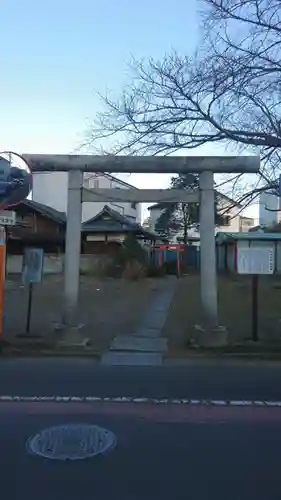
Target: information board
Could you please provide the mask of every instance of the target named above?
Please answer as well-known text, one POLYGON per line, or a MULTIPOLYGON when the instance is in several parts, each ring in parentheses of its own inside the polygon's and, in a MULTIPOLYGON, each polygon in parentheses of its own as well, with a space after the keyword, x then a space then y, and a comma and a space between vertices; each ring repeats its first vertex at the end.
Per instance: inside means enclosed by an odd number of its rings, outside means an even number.
POLYGON ((237 271, 239 274, 262 275, 270 275, 274 273, 274 251, 273 247, 255 247, 241 248, 240 249, 238 245, 237 254, 237 271))
POLYGON ((0 214, 0 225, 3 226, 12 226, 16 224, 16 213, 13 211, 2 211, 1 209, 0 214))
POLYGON ((43 269, 44 253, 43 249, 37 248, 33 248, 25 248, 23 259, 22 272, 22 282, 25 284, 30 284, 39 283, 42 281, 43 269))

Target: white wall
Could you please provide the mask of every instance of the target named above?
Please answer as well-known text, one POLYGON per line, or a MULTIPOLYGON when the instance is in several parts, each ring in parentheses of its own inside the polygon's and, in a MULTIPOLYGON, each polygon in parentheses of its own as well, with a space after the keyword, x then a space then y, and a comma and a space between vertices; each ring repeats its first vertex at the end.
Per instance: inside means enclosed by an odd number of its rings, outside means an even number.
MULTIPOLYGON (((93 176, 89 173, 89 177, 85 179, 85 187, 94 188, 114 188, 127 189, 134 187, 115 178, 108 178, 104 176, 93 176)), ((111 202, 103 203, 103 202, 99 205, 103 207, 106 204, 123 215, 129 217, 138 222, 142 221, 141 220, 141 204, 139 203, 133 207, 132 202, 122 203, 123 202, 117 203, 111 202)), ((92 209, 93 203, 84 203, 85 207, 85 215, 89 213, 92 209)), ((100 211, 98 209, 97 213, 100 211)), ((89 218, 93 216, 87 217, 89 218)))
POLYGON ((67 194, 68 174, 65 172, 53 172, 49 173, 33 173, 33 182, 32 199, 37 202, 47 205, 59 211, 66 212, 67 202, 67 194))
MULTIPOLYGON (((67 196, 68 174, 65 172, 51 172, 49 173, 34 173, 33 178, 33 186, 32 199, 37 202, 47 205, 59 211, 66 212, 67 206, 67 196)), ((131 217, 139 223, 141 220, 141 204, 137 204, 134 209, 130 203, 120 203, 88 202, 82 204, 82 222, 88 220, 98 214, 106 204, 123 215, 131 217)), ((129 189, 130 185, 125 184, 118 180, 110 179, 104 176, 93 176, 93 174, 85 174, 84 179, 84 186, 90 188, 112 188, 129 189)))
POLYGON ((160 216, 162 211, 160 210, 162 209, 155 208, 157 209, 150 210, 149 213, 149 228, 153 231, 155 231, 155 227, 156 223, 160 216))
POLYGON ((279 222, 280 214, 279 212, 266 210, 266 208, 273 210, 278 210, 280 207, 280 199, 276 194, 268 192, 262 192, 259 197, 259 225, 263 225, 268 226, 275 224, 279 222))
POLYGON ((248 231, 257 224, 255 224, 255 220, 254 218, 241 216, 240 219, 240 231, 243 232, 250 232, 248 231))
MULTIPOLYGON (((46 275, 59 274, 63 273, 64 261, 64 255, 49 255, 45 254, 44 257, 43 274, 46 275)), ((92 271, 95 266, 97 266, 100 261, 103 261, 108 258, 107 256, 90 254, 84 254, 80 256, 80 272, 92 271)), ((22 270, 22 265, 23 255, 7 255, 7 270, 6 279, 9 280, 9 274, 21 274, 22 270)))
MULTIPOLYGON (((44 255, 44 267, 43 265, 44 274, 55 274, 62 273, 63 267, 63 260, 62 256, 50 255, 44 255)), ((7 258, 7 279, 10 274, 21 274, 22 270, 22 265, 23 255, 8 255, 7 258)))

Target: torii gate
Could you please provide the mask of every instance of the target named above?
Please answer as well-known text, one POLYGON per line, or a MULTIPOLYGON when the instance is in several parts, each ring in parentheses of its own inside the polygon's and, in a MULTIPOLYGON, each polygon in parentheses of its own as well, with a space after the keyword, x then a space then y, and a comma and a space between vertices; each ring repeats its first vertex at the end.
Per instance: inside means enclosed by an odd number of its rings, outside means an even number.
POLYGON ((212 327, 218 326, 218 313, 215 236, 215 212, 214 173, 257 173, 260 167, 260 156, 221 156, 217 157, 181 156, 117 156, 30 154, 23 154, 22 158, 27 162, 32 172, 47 172, 64 171, 68 172, 68 191, 67 214, 66 242, 64 276, 64 318, 65 326, 70 329, 77 326, 80 251, 82 202, 96 201, 155 202, 186 202, 193 203, 200 202, 200 227, 201 261, 200 272, 201 276, 201 300, 202 312, 208 324, 212 327), (109 189, 83 189, 83 172, 142 173, 183 173, 199 173, 199 190, 189 190, 109 189))

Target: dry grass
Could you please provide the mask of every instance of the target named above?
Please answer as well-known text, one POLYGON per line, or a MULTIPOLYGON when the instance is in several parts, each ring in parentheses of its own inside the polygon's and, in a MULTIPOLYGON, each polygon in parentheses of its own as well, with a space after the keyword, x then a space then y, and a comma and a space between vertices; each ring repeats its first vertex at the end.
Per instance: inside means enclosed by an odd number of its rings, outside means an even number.
MULTIPOLYGON (((107 348, 114 336, 121 333, 126 334, 132 333, 137 326, 144 311, 150 302, 152 297, 160 284, 158 279, 146 279, 138 281, 132 281, 108 279, 99 280, 88 276, 81 276, 80 281, 79 311, 81 322, 85 324, 83 331, 84 335, 91 339, 94 349, 103 351, 107 348)), ((34 294, 32 310, 31 333, 43 335, 46 341, 54 337, 54 323, 59 322, 61 318, 62 296, 63 285, 61 277, 44 278, 43 284, 34 287, 34 294)), ((6 282, 5 299, 5 306, 6 325, 4 337, 7 341, 13 340, 15 336, 25 331, 28 295, 27 289, 22 287, 20 281, 6 282)))
MULTIPOLYGON (((230 343, 239 343, 251 338, 251 278, 239 276, 219 276, 218 281, 220 323, 228 328, 230 343)), ((193 335, 193 324, 200 324, 201 317, 200 302, 200 279, 198 275, 190 275, 179 280, 177 291, 172 302, 163 334, 168 337, 169 346, 171 350, 176 350, 188 344, 188 339, 193 335)), ((259 334, 260 340, 270 343, 280 342, 281 335, 281 284, 281 277, 259 277, 259 334)))

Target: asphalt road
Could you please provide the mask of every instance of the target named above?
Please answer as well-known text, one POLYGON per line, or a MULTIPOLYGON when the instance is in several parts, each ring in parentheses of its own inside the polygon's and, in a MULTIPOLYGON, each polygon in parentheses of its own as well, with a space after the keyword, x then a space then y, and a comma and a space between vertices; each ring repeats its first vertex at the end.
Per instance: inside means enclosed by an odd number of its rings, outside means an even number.
MULTIPOLYGON (((281 496, 281 408, 269 406, 212 406, 200 405, 102 402, 22 402, 0 402, 0 461, 2 490, 10 500, 27 496, 44 500, 86 500, 94 498, 98 500, 167 500, 172 498, 198 500, 279 500, 281 496), (117 446, 105 455, 86 460, 61 462, 31 456, 26 447, 27 440, 46 427, 72 423, 88 423, 101 426, 116 434, 117 446)), ((281 400, 281 369, 278 363, 241 363, 193 362, 186 366, 171 366, 156 368, 103 367, 90 360, 48 359, 3 359, 0 364, 0 395, 21 396, 56 396, 63 395, 112 397, 116 396, 237 400, 281 400)))
POLYGON ((194 361, 185 366, 141 367, 108 367, 102 366, 90 359, 21 359, 2 359, 0 363, 0 395, 39 396, 63 395, 112 397, 125 396, 162 398, 229 399, 276 400, 281 400, 281 363, 275 362, 223 362, 209 361, 204 362, 194 361))
POLYGON ((192 414, 190 408, 180 406, 176 408, 167 406, 155 408, 148 405, 138 405, 132 413, 132 405, 119 407, 113 403, 101 407, 59 403, 1 403, 0 408, 0 437, 1 441, 0 460, 2 490, 10 500, 29 497, 45 500, 89 500, 94 498, 98 500, 169 500, 173 498, 199 500, 280 500, 281 440, 281 409, 266 409, 262 415, 259 408, 250 417, 244 407, 227 414, 226 408, 218 408, 212 416, 207 408, 192 414), (102 426, 114 432, 117 440, 116 447, 105 455, 82 461, 62 462, 31 456, 26 449, 26 440, 46 427, 72 422, 87 422, 102 426))

